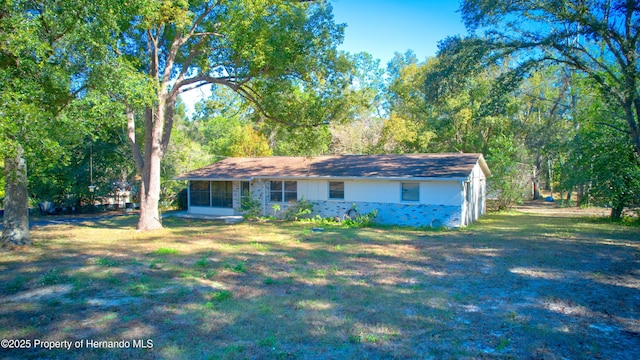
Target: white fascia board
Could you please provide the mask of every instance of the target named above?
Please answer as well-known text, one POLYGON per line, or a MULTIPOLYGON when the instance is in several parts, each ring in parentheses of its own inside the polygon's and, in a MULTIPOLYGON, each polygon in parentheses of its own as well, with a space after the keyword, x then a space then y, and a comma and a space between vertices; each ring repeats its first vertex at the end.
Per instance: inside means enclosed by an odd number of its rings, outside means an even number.
POLYGON ((176 180, 197 181, 251 181, 255 178, 251 177, 247 177, 249 178, 187 178, 173 179, 176 180))
POLYGON ((449 182, 454 181, 467 181, 469 177, 342 177, 320 176, 307 177, 293 176, 259 176, 254 179, 268 180, 272 179, 285 180, 334 180, 338 181, 347 180, 378 181, 445 181, 449 182))

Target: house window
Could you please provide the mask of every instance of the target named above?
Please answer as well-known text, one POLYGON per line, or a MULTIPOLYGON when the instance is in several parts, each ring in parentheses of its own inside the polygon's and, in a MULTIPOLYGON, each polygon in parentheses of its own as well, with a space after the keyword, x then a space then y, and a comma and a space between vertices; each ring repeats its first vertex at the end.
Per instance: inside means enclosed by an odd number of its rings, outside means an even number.
POLYGON ((295 181, 285 181, 284 184, 284 198, 285 202, 296 202, 297 200, 297 182, 295 181))
POLYGON ((344 182, 329 182, 329 199, 338 199, 343 200, 344 198, 344 182))
POLYGON ((246 181, 242 181, 241 183, 240 181, 240 198, 243 199, 249 198, 251 197, 250 186, 250 182, 246 181))
POLYGON ((233 198, 232 181, 212 181, 211 184, 211 207, 226 208, 233 208, 233 198))
POLYGON ((297 202, 297 181, 271 181, 270 194, 270 202, 297 202))
POLYGON ((402 183, 402 201, 419 201, 419 183, 402 183))
POLYGON ((191 181, 189 190, 190 196, 190 206, 203 206, 210 207, 210 183, 207 181, 191 181))

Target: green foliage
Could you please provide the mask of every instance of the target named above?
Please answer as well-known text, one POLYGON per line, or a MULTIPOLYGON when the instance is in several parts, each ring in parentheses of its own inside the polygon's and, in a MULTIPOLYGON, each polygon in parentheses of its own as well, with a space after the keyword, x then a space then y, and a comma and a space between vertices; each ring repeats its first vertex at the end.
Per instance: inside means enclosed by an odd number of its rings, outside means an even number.
POLYGON ((364 154, 376 152, 376 148, 382 127, 383 119, 388 110, 388 103, 386 99, 386 90, 384 70, 380 66, 380 60, 373 58, 370 54, 362 52, 354 55, 345 54, 348 60, 353 61, 354 67, 351 71, 351 84, 340 92, 344 101, 343 110, 344 121, 337 121, 330 119, 331 142, 329 152, 335 154, 364 154))
POLYGON ((373 210, 372 212, 363 214, 358 214, 357 216, 343 220, 342 225, 346 228, 352 228, 371 227, 375 225, 375 220, 378 214, 378 210, 373 210))
POLYGON ((472 54, 459 55, 457 51, 465 48, 455 39, 441 44, 442 49, 438 57, 420 63, 412 53, 397 56, 390 65, 391 77, 388 90, 391 113, 385 121, 377 151, 385 153, 442 152, 480 152, 486 154, 492 137, 503 135, 512 136, 508 115, 511 115, 511 109, 505 105, 510 94, 508 90, 497 87, 502 70, 495 66, 484 66, 480 57, 469 58, 472 54))
POLYGON ((239 273, 246 273, 247 269, 246 268, 246 262, 244 261, 238 261, 234 264, 228 263, 225 264, 225 268, 231 270, 232 272, 239 273))
MULTIPOLYGON (((80 188, 89 186, 90 182, 82 184, 68 171, 58 171, 65 165, 77 160, 69 150, 81 147, 89 136, 92 141, 101 136, 104 128, 108 128, 122 118, 123 106, 113 99, 120 95, 108 86, 115 75, 121 73, 118 68, 121 62, 111 60, 116 58, 117 39, 123 28, 129 26, 131 2, 116 2, 109 0, 88 2, 76 0, 48 0, 35 2, 18 0, 0 1, 0 89, 0 154, 10 160, 23 151, 29 170, 29 180, 41 179, 41 184, 34 184, 32 194, 37 197, 58 197, 56 203, 67 206, 80 203, 82 196, 80 188), (45 176, 34 176, 40 172, 45 176)), ((3 231, 3 241, 19 243, 28 242, 27 216, 17 216, 26 212, 27 201, 7 203, 6 214, 14 219, 3 231), (17 232, 13 228, 25 230, 17 232)), ((8 186, 13 192, 11 198, 23 199, 24 186, 8 186)), ((5 181, 15 185, 19 178, 10 173, 5 181)))
POLYGON ((2 87, 0 106, 0 152, 8 155, 12 154, 18 142, 30 155, 28 161, 41 158, 43 162, 59 160, 66 144, 81 141, 87 133, 95 133, 100 120, 93 122, 96 111, 104 110, 104 85, 116 71, 117 64, 107 60, 113 55, 114 35, 118 33, 128 9, 124 4, 113 4, 107 0, 88 3, 74 0, 66 1, 48 0, 38 4, 16 0, 10 0, 0 3, 0 11, 3 15, 0 21, 0 33, 3 39, 0 49, 0 83, 2 87))
POLYGON ((286 220, 292 221, 293 220, 297 220, 308 215, 312 213, 314 205, 314 203, 305 199, 301 199, 293 205, 288 207, 284 214, 286 220))
POLYGON ((640 22, 632 20, 638 18, 638 8, 632 3, 602 1, 580 2, 559 2, 551 0, 537 1, 514 1, 509 3, 487 0, 468 0, 461 3, 461 13, 467 27, 475 34, 480 33, 478 37, 471 37, 466 40, 483 44, 479 46, 487 49, 488 59, 522 59, 509 67, 507 79, 521 78, 535 68, 550 63, 558 65, 587 76, 603 96, 622 110, 628 131, 618 131, 618 136, 630 136, 635 147, 637 161, 640 165, 640 110, 637 106, 640 96, 637 86, 640 75, 637 70, 639 65, 638 50, 640 43, 640 22))
MULTIPOLYGON (((607 119, 612 108, 604 109, 599 107, 598 101, 594 99, 590 112, 577 133, 571 144, 573 150, 570 154, 567 165, 571 167, 573 171, 567 173, 565 181, 574 186, 583 186, 589 200, 600 206, 605 205, 611 207, 611 218, 617 219, 621 217, 623 209, 627 206, 637 207, 640 203, 640 166, 637 162, 632 140, 628 137, 618 136, 616 128, 601 125, 607 123, 615 123, 616 119, 607 119)), ((625 122, 618 120, 621 127, 625 122)))
POLYGON ((399 154, 421 152, 428 152, 429 146, 435 134, 432 130, 425 129, 424 122, 416 122, 402 118, 393 112, 388 119, 384 121, 380 136, 379 143, 380 151, 384 153, 397 153, 399 154))
POLYGON ((524 157, 522 145, 517 143, 512 139, 507 137, 500 137, 493 141, 487 161, 492 173, 492 177, 488 179, 487 189, 488 195, 497 197, 498 210, 509 209, 523 200, 530 185, 530 179, 531 173, 526 165, 522 166, 520 160, 524 157))
POLYGON ((171 255, 176 255, 180 253, 180 251, 176 249, 170 248, 159 248, 152 254, 164 256, 171 255))
POLYGON ((56 268, 48 270, 38 277, 38 282, 37 282, 39 286, 45 286, 58 284, 66 282, 67 276, 62 273, 56 268))
POLYGON ((4 207, 5 188, 4 167, 4 160, 2 157, 0 160, 0 208, 4 207))
POLYGON ((259 201, 248 194, 242 194, 244 195, 241 199, 241 208, 244 219, 257 219, 260 215, 262 211, 261 209, 262 205, 259 201))
POLYGON ((194 265, 195 267, 204 268, 208 267, 209 265, 208 255, 204 255, 198 260, 194 263, 194 265))
POLYGON ((233 156, 237 157, 248 156, 271 156, 272 151, 266 138, 261 129, 266 126, 255 126, 251 124, 253 113, 246 102, 237 94, 227 88, 216 88, 209 99, 203 103, 197 104, 197 110, 189 137, 199 142, 210 157, 223 156, 233 156))
POLYGON ((10 293, 14 293, 19 291, 22 290, 27 282, 27 278, 25 276, 21 275, 14 275, 5 285, 5 289, 10 293))
POLYGON ((269 137, 275 139, 275 145, 274 154, 281 156, 309 156, 326 153, 328 151, 331 141, 331 133, 328 126, 323 124, 319 126, 299 127, 293 127, 285 125, 279 125, 273 126, 270 130, 269 137))
POLYGON ((274 217, 278 218, 277 217, 277 213, 281 210, 281 208, 279 204, 273 204, 272 207, 274 213, 274 217))
POLYGON ((105 257, 101 257, 96 259, 95 259, 94 263, 98 266, 107 267, 117 267, 120 263, 120 262, 114 259, 109 258, 105 257))
POLYGON ((64 155, 62 161, 43 163, 41 159, 33 161, 29 177, 31 197, 37 202, 44 201, 52 201, 59 206, 78 206, 88 203, 91 197, 98 199, 105 197, 114 196, 112 187, 114 182, 123 181, 129 182, 136 189, 137 185, 134 180, 135 172, 128 145, 124 140, 120 129, 108 128, 103 125, 103 129, 93 137, 85 137, 83 142, 76 144, 69 144, 62 150, 64 155), (88 187, 92 182, 97 187, 94 193, 90 193, 88 187))
MULTIPOLYGON (((314 216, 304 216, 312 214, 314 203, 306 200, 303 200, 297 203, 301 206, 294 206, 289 208, 284 216, 288 220, 297 220, 314 224, 317 226, 333 226, 340 225, 345 228, 352 228, 371 227, 375 225, 375 221, 378 215, 378 210, 374 210, 370 213, 360 214, 354 203, 353 209, 355 209, 355 215, 341 219, 331 217, 329 218, 324 218, 318 214, 314 216)), ((311 229, 305 229, 309 233, 305 235, 311 234, 311 229)))
POLYGON ((210 299, 215 302, 222 302, 231 299, 233 296, 232 292, 228 290, 218 290, 220 291, 213 292, 209 294, 210 299))

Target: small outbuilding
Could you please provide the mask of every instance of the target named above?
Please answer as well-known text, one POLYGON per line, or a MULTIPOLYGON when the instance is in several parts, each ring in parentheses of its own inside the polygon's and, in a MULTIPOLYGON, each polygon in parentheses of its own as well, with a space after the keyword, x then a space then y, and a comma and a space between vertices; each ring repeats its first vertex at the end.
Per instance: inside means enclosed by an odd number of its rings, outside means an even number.
POLYGON ((188 180, 188 212, 192 214, 213 215, 242 215, 241 205, 242 197, 251 196, 264 216, 280 216, 303 199, 313 204, 312 216, 344 218, 356 214, 377 213, 375 222, 383 224, 413 226, 458 227, 469 225, 486 211, 486 178, 491 175, 482 154, 442 153, 438 154, 362 155, 299 157, 267 157, 227 158, 211 165, 179 176, 175 180, 188 180))

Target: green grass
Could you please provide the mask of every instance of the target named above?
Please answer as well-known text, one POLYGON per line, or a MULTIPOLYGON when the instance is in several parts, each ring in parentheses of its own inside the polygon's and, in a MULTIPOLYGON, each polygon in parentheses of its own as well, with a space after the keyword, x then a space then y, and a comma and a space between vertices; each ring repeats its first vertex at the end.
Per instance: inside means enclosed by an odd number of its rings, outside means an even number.
POLYGON ((163 256, 172 255, 176 255, 180 253, 179 250, 172 248, 168 248, 160 247, 162 248, 158 248, 153 254, 163 256))
POLYGON ((28 279, 24 276, 19 274, 12 278, 7 282, 5 286, 5 290, 9 293, 14 293, 18 291, 23 289, 28 279))
POLYGON ((120 263, 116 260, 109 258, 104 257, 100 257, 95 260, 95 265, 105 267, 117 267, 120 263))
MULTIPOLYGON (((586 217, 563 217, 511 212, 487 215, 466 229, 434 231, 429 229, 346 227, 339 224, 323 223, 323 232, 311 232, 312 223, 275 222, 226 225, 222 223, 168 218, 164 220, 165 229, 147 233, 136 232, 131 218, 113 219, 84 226, 49 226, 31 231, 36 246, 21 253, 0 249, 0 333, 3 338, 82 339, 153 339, 154 349, 51 350, 33 349, 29 356, 36 358, 200 358, 223 359, 266 358, 472 358, 516 358, 575 357, 575 353, 589 353, 589 357, 616 358, 640 346, 635 325, 640 322, 637 283, 640 256, 640 228, 586 217)), ((22 357, 20 352, 9 352, 7 357, 22 357)))
POLYGON ((228 290, 220 290, 209 294, 210 299, 213 301, 218 302, 222 302, 224 301, 232 298, 232 293, 228 290))
POLYGON ((52 285, 59 284, 65 282, 67 278, 62 271, 56 268, 48 270, 41 275, 38 280, 39 285, 42 286, 52 285))
POLYGON ((200 268, 205 268, 209 266, 209 264, 208 255, 204 255, 204 256, 195 262, 194 266, 200 268))

